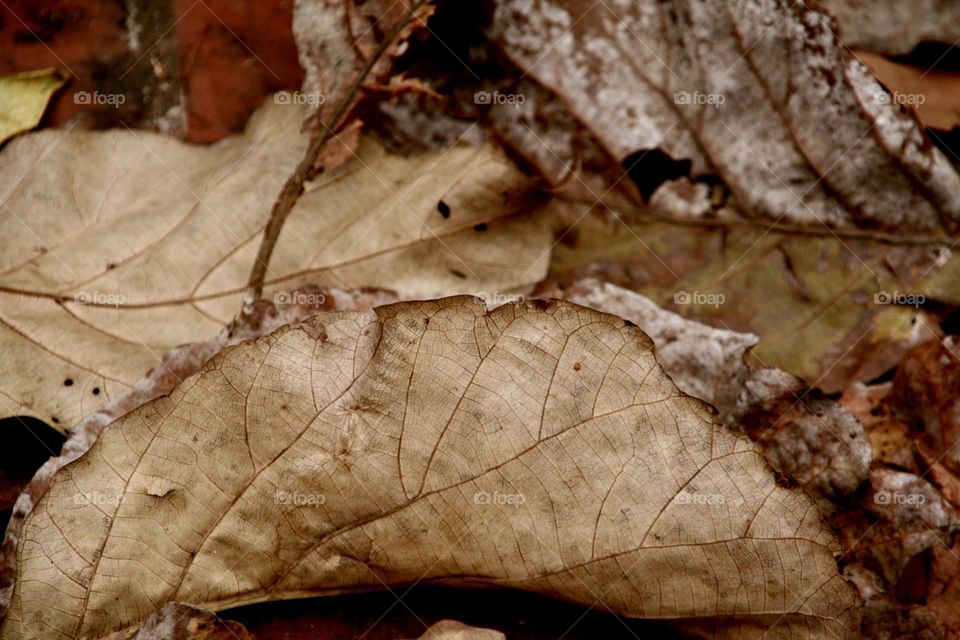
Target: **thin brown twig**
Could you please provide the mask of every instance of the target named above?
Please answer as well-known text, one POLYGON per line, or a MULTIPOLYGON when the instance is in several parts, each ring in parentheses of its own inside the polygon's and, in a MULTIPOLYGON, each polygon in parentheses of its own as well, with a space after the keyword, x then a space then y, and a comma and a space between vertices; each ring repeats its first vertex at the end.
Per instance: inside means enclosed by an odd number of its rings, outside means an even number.
POLYGON ((946 235, 904 235, 872 230, 852 228, 823 227, 780 223, 771 223, 763 220, 746 218, 722 219, 692 218, 688 219, 678 218, 647 208, 609 203, 594 198, 546 191, 554 198, 580 204, 603 207, 612 211, 632 214, 654 221, 677 226, 710 229, 741 227, 758 229, 777 234, 861 240, 894 245, 914 245, 925 246, 941 244, 950 244, 954 241, 946 235))
POLYGON ((255 300, 261 297, 269 261, 284 223, 290 212, 303 192, 305 182, 322 150, 334 135, 342 119, 351 108, 356 97, 373 67, 388 49, 393 41, 409 24, 420 7, 426 4, 430 0, 418 0, 411 5, 408 15, 400 21, 382 41, 361 69, 348 91, 338 103, 333 115, 322 133, 312 139, 305 153, 292 174, 287 180, 273 205, 256 258, 252 267, 247 286, 246 299, 255 300))

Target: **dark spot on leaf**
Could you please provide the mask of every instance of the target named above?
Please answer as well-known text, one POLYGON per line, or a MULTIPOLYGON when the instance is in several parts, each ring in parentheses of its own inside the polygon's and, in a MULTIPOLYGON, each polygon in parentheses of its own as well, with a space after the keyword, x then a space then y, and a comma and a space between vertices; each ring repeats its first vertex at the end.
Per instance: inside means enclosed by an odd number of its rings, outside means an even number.
POLYGON ((488 227, 486 223, 480 223, 475 225, 474 225, 473 229, 479 232, 486 231, 488 227))
POLYGON ((93 395, 99 395, 100 393, 100 388, 98 387, 94 387, 92 391, 93 395))
POLYGON ((68 378, 66 379, 65 379, 63 384, 68 387, 73 385, 74 382, 72 378, 68 378))
POLYGON ((444 219, 448 219, 450 217, 451 213, 450 207, 442 200, 440 200, 437 205, 437 209, 444 219))
POLYGON ((579 362, 575 362, 573 366, 573 369, 576 371, 580 371, 582 367, 582 364, 579 362))
POLYGON ((455 269, 450 268, 449 271, 451 274, 459 278, 463 279, 467 279, 467 276, 463 273, 455 269))
POLYGON ((556 241, 561 243, 565 246, 571 247, 575 247, 580 236, 578 230, 573 226, 572 226, 561 229, 557 229, 554 236, 556 241))

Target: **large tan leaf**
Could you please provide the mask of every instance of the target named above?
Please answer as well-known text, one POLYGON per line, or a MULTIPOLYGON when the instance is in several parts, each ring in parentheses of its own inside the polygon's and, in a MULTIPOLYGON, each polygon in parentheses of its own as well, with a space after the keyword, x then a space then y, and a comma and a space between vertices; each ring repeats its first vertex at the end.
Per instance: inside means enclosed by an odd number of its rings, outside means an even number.
MULTIPOLYGON (((273 199, 305 148, 307 137, 300 133, 301 108, 270 104, 254 116, 246 134, 208 147, 190 145, 159 135, 129 131, 91 132, 44 131, 14 140, 0 156, 0 238, 0 353, 0 415, 27 414, 67 427, 130 387, 174 345, 211 339, 240 310, 243 291, 273 199)), ((531 181, 493 148, 458 147, 409 157, 393 156, 372 140, 365 140, 353 161, 311 182, 284 227, 268 271, 265 295, 283 302, 298 285, 309 282, 330 286, 377 286, 420 297, 508 289, 541 279, 549 257, 549 231, 532 218, 503 220, 527 208, 531 181), (440 199, 449 207, 446 218, 437 211, 440 199)))
POLYGON ((417 303, 400 303, 371 311, 327 313, 222 352, 170 394, 145 405, 111 425, 87 454, 61 470, 26 522, 17 546, 18 578, 12 604, 0 632, 1 638, 119 637, 171 599, 215 610, 272 599, 339 593, 415 582, 507 586, 538 591, 631 616, 678 619, 683 630, 758 637, 770 628, 776 637, 853 637, 858 626, 858 596, 836 571, 836 542, 806 494, 779 486, 752 442, 717 425, 706 404, 679 393, 654 360, 651 340, 624 320, 564 302, 505 305, 489 313, 472 298, 460 297, 417 303))
MULTIPOLYGON (((591 3, 574 0, 498 0, 491 30, 507 54, 528 74, 554 92, 617 160, 635 164, 636 153, 659 148, 676 160, 689 161, 691 175, 717 174, 733 194, 733 207, 749 217, 808 224, 853 225, 904 232, 910 229, 956 229, 960 219, 960 177, 947 159, 926 138, 916 120, 896 104, 865 67, 838 41, 831 16, 792 0, 653 1, 621 0, 591 3)), ((686 189, 677 193, 678 203, 663 196, 661 205, 676 215, 685 215, 697 203, 710 212, 709 190, 686 189)))

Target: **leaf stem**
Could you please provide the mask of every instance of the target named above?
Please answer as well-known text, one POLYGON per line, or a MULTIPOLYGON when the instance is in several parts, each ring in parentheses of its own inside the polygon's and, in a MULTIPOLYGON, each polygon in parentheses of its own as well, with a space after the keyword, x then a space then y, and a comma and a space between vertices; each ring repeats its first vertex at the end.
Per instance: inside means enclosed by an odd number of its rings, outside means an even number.
POLYGON ((893 245, 922 245, 953 244, 951 237, 940 235, 904 235, 864 229, 851 228, 821 227, 776 222, 772 223, 761 220, 746 218, 739 218, 730 220, 712 219, 689 219, 677 218, 648 208, 608 203, 595 198, 547 191, 554 198, 583 205, 601 206, 613 211, 631 214, 654 221, 677 226, 711 229, 741 227, 761 229, 766 232, 778 234, 860 240, 893 245))

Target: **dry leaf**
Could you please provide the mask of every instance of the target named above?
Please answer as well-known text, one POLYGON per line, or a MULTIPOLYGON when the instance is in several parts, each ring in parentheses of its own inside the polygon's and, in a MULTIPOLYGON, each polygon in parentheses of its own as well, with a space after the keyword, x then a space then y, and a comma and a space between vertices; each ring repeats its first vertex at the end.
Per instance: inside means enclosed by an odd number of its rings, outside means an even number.
MULTIPOLYGON (((301 108, 269 104, 251 120, 247 134, 207 147, 193 146, 159 135, 129 131, 91 132, 44 131, 13 140, 2 153, 0 192, 7 195, 0 216, 0 233, 5 240, 0 257, 0 367, 0 415, 34 415, 64 429, 128 389, 174 345, 208 340, 230 322, 241 307, 243 291, 273 199, 305 147, 308 138, 300 132, 301 108)), ((542 279, 549 258, 550 232, 534 217, 504 219, 530 208, 532 181, 494 149, 461 146, 407 157, 391 155, 372 139, 362 142, 358 159, 310 183, 284 227, 269 267, 265 295, 283 303, 303 283, 344 287, 380 286, 408 297, 509 290, 542 279), (449 216, 437 211, 442 199, 449 216)))
POLYGON ((66 81, 65 75, 57 69, 46 69, 0 76, 0 144, 19 133, 33 128, 39 123, 52 96, 66 81))
MULTIPOLYGON (((950 162, 928 142, 914 118, 900 109, 865 67, 840 45, 828 15, 789 0, 656 3, 652 0, 584 3, 573 0, 499 0, 494 14, 492 32, 512 61, 559 96, 615 159, 634 166, 647 150, 660 149, 678 162, 690 162, 690 175, 717 174, 732 193, 734 208, 748 216, 805 224, 860 225, 904 232, 911 229, 955 229, 960 221, 960 178, 950 162)), ((708 194, 695 191, 690 197, 704 204, 708 194)))
POLYGON ((848 46, 888 54, 906 54, 911 52, 917 44, 927 41, 938 41, 948 45, 955 45, 960 36, 960 5, 953 0, 915 0, 909 3, 898 0, 822 0, 822 5, 835 16, 840 25, 842 41, 848 46))
POLYGON ((933 70, 923 67, 894 62, 882 56, 858 50, 856 54, 889 90, 894 101, 914 110, 925 126, 948 131, 960 125, 960 72, 954 71, 933 70))
POLYGON ((713 326, 763 337, 749 353, 752 365, 778 367, 829 393, 840 392, 853 381, 872 381, 896 365, 910 347, 938 337, 938 319, 924 311, 923 303, 960 303, 957 280, 960 275, 960 258, 944 246, 927 248, 883 245, 863 241, 773 234, 761 229, 731 232, 684 228, 662 223, 649 223, 627 216, 610 219, 600 216, 584 216, 584 206, 563 213, 570 220, 578 220, 578 241, 571 247, 559 243, 553 252, 551 275, 564 284, 585 277, 603 279, 644 294, 660 306, 713 326))
POLYGON ((564 302, 505 305, 489 313, 471 297, 399 304, 364 313, 329 313, 223 352, 175 390, 113 423, 84 457, 62 469, 27 521, 18 544, 18 581, 0 638, 117 637, 142 623, 145 613, 173 600, 216 610, 265 600, 347 592, 415 582, 506 586, 543 592, 630 616, 673 620, 684 631, 757 638, 772 628, 777 637, 855 637, 858 626, 858 596, 836 571, 836 543, 805 494, 778 486, 754 445, 714 423, 707 405, 679 393, 654 360, 651 340, 625 321, 564 302))

